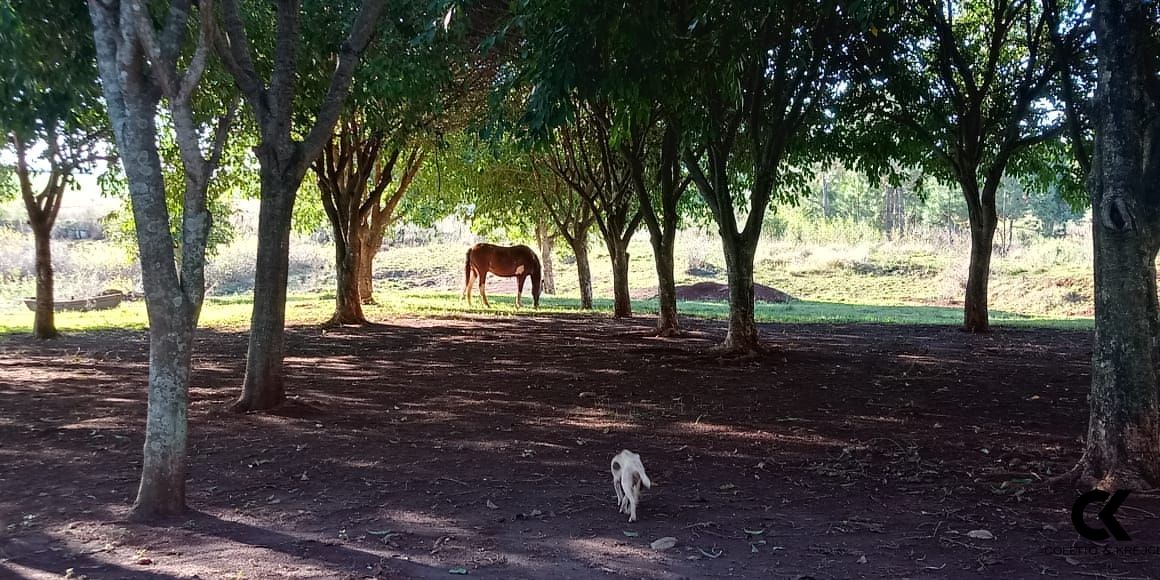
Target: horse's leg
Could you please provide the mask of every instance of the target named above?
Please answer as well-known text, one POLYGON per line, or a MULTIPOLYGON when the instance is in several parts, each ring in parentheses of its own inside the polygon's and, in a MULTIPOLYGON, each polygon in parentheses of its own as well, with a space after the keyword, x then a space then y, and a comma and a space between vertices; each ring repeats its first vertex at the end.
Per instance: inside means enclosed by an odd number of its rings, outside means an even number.
POLYGON ((479 292, 485 307, 490 308, 490 305, 487 298, 485 290, 487 272, 482 270, 479 274, 479 292))
POLYGON ((517 308, 522 307, 521 301, 522 293, 527 275, 517 275, 517 296, 515 304, 517 308))
POLYGON ((464 291, 464 295, 466 298, 469 308, 472 304, 472 287, 475 281, 475 272, 473 268, 468 274, 466 283, 464 291))

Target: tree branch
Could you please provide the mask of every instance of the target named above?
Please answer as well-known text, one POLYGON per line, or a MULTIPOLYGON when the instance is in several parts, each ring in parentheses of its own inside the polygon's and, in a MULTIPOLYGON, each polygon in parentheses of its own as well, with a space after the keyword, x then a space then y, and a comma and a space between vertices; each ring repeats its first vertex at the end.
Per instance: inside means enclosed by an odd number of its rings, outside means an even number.
POLYGON ((243 20, 239 13, 238 0, 222 0, 223 27, 215 27, 215 46, 223 64, 249 103, 256 116, 259 123, 263 123, 268 114, 266 99, 266 90, 258 75, 252 58, 243 20))
POLYGON ((127 5, 139 44, 143 49, 150 64, 150 68, 156 76, 156 82, 164 94, 171 97, 177 94, 177 83, 174 77, 174 65, 166 61, 162 53, 150 16, 140 0, 123 0, 127 5))
POLYGON ((386 0, 364 0, 348 37, 341 45, 338 62, 333 74, 325 97, 319 109, 315 122, 303 142, 303 153, 306 159, 311 159, 316 155, 329 136, 341 112, 343 103, 349 90, 355 69, 363 52, 371 41, 376 30, 379 18, 386 0))
MULTIPOLYGON (((185 103, 191 99, 194 89, 199 83, 206 69, 208 61, 208 55, 214 42, 215 26, 213 0, 199 0, 199 15, 200 21, 198 42, 188 67, 182 77, 176 99, 185 103)), ((233 107, 231 103, 229 114, 232 123, 233 107)))

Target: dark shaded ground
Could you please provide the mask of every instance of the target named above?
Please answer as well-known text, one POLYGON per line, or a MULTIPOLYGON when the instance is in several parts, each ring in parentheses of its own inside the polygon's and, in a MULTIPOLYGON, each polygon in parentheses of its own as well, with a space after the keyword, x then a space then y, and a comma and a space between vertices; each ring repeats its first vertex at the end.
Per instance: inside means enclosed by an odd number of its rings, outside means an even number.
POLYGON ((203 333, 197 347, 191 419, 190 515, 156 528, 122 522, 138 476, 143 421, 146 343, 141 333, 92 333, 44 345, 18 336, 0 341, 0 577, 61 577, 67 569, 90 578, 447 578, 455 568, 483 578, 743 578, 1154 577, 1160 568, 1160 499, 1136 492, 1118 513, 1133 542, 1096 544, 1079 538, 1068 520, 1075 490, 1049 487, 1040 481, 1075 464, 1085 423, 1090 335, 1083 333, 1003 329, 990 336, 972 336, 951 328, 856 325, 781 325, 762 328, 770 351, 756 359, 722 359, 706 351, 724 332, 718 323, 691 323, 689 337, 651 339, 651 319, 514 318, 406 319, 370 329, 293 328, 288 335, 288 379, 294 400, 276 414, 237 416, 222 411, 240 386, 246 335, 203 333), (607 462, 623 447, 639 452, 654 482, 633 525, 617 512, 607 462), (678 538, 677 548, 655 552, 648 543, 666 535, 678 538))

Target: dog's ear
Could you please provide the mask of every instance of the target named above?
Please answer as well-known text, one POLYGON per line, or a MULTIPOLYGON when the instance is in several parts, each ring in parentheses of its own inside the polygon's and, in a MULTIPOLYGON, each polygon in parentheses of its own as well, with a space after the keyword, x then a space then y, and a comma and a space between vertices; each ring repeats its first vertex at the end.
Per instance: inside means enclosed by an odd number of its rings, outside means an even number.
POLYGON ((621 470, 621 466, 619 462, 615 460, 612 464, 612 470, 615 471, 619 471, 621 470))

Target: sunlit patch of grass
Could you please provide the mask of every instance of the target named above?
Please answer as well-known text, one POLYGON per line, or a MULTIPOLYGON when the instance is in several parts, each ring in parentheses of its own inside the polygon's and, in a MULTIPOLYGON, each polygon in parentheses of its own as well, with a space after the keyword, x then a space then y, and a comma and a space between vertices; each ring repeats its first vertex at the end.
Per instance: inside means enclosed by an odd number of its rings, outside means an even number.
MULTIPOLYGON (((515 308, 513 295, 490 294, 491 308, 485 308, 477 298, 471 307, 457 293, 419 290, 403 291, 388 290, 376 292, 377 304, 363 307, 369 320, 382 320, 399 317, 491 316, 496 317, 571 315, 580 314, 597 317, 611 317, 612 301, 597 298, 592 311, 582 311, 576 298, 544 296, 538 310, 531 309, 529 298, 523 308, 515 308)), ((765 323, 867 323, 913 325, 960 325, 963 311, 959 307, 874 305, 823 301, 796 301, 786 304, 757 303, 756 320, 765 323)), ((57 327, 64 333, 114 329, 142 330, 148 326, 144 302, 130 302, 112 310, 91 312, 65 312, 57 314, 57 327)), ((232 296, 225 298, 209 298, 203 308, 200 327, 222 330, 245 330, 249 325, 252 303, 250 296, 232 296)), ((326 322, 334 311, 333 297, 319 294, 299 294, 288 297, 286 318, 288 326, 317 325, 326 322)), ((1091 318, 1057 318, 991 311, 991 323, 996 326, 1086 329, 1091 327, 1091 318)), ((729 313, 728 304, 723 302, 684 301, 678 304, 682 316, 725 321, 729 313)), ((31 333, 32 312, 0 314, 0 334, 31 333)), ((635 313, 642 316, 656 315, 656 300, 640 300, 633 303, 635 313)))
MULTIPOLYGON (((87 312, 58 312, 55 316, 56 327, 62 332, 71 332, 104 329, 116 329, 139 330, 146 327, 145 302, 130 302, 113 309, 87 312)), ((34 317, 33 312, 12 310, 0 314, 0 334, 30 333, 34 317)))
MULTIPOLYGON (((816 301, 798 301, 785 304, 758 304, 754 310, 758 323, 865 323, 911 325, 940 325, 957 326, 962 324, 963 312, 961 308, 955 307, 921 306, 892 306, 857 304, 816 301)), ((996 326, 1057 328, 1062 329, 1091 328, 1091 319, 1064 319, 1024 315, 993 310, 990 314, 990 322, 996 326)), ((728 304, 712 302, 686 302, 679 305, 682 314, 710 319, 726 319, 729 313, 728 304)))

